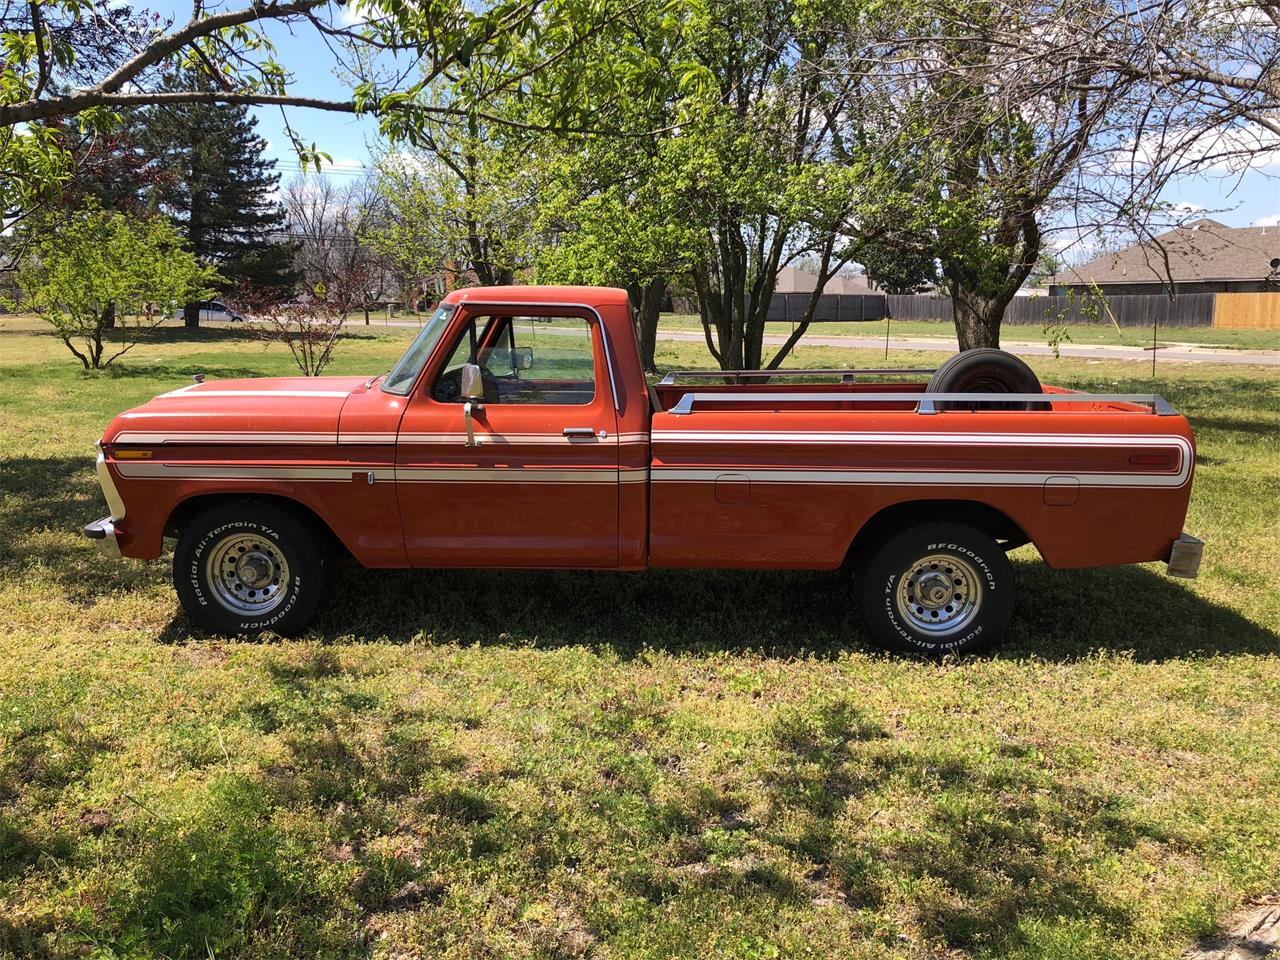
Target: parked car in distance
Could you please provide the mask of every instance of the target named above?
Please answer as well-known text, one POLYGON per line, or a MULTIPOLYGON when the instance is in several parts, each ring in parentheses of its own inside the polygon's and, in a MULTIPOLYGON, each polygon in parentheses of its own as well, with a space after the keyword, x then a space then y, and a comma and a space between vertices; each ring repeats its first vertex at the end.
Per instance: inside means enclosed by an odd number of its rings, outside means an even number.
POLYGON ((84 528, 110 555, 159 558, 165 537, 176 538, 172 570, 177 593, 192 623, 218 633, 298 632, 320 608, 334 562, 347 558, 367 567, 566 568, 637 571, 649 567, 852 569, 854 581, 833 577, 830 603, 860 612, 870 634, 889 648, 915 652, 970 651, 997 640, 1010 620, 1015 590, 1008 551, 1031 542, 1049 566, 1070 569, 1166 560, 1171 575, 1196 576, 1202 544, 1183 533, 1196 455, 1189 423, 1158 396, 1078 393, 1042 385, 1024 362, 998 350, 967 350, 934 370, 693 371, 645 382, 626 291, 606 288, 513 286, 457 290, 447 296, 391 371, 368 377, 278 378, 199 382, 173 390, 113 419, 100 442, 97 469, 111 515, 84 528))
MULTIPOLYGON (((199 322, 217 321, 240 322, 245 319, 243 314, 231 307, 218 300, 200 301, 199 308, 199 322)), ((180 306, 175 313, 175 319, 181 320, 185 318, 185 307, 180 306)))

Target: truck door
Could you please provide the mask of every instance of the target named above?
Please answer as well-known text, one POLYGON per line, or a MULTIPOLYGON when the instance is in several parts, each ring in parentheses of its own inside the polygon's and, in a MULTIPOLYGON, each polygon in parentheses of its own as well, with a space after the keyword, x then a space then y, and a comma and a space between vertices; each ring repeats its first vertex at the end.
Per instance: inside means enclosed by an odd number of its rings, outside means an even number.
POLYGON ((615 567, 618 562, 618 458, 617 417, 599 320, 593 313, 560 307, 550 315, 515 315, 515 309, 475 306, 465 306, 450 342, 445 342, 409 400, 395 445, 397 494, 409 562, 416 566, 487 567, 615 567), (469 362, 481 366, 484 401, 470 404, 470 437, 461 386, 462 367, 469 362))

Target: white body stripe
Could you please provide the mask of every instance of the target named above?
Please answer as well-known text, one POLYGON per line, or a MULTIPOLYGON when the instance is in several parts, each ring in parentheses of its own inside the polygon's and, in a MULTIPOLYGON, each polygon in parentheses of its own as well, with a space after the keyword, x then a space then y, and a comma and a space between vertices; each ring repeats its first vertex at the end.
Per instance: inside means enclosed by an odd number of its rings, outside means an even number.
POLYGON ((905 471, 870 471, 782 469, 778 470, 733 468, 729 470, 654 467, 651 471, 653 482, 712 482, 724 476, 765 484, 836 485, 999 486, 1040 486, 1051 480, 1075 480, 1083 487, 1113 487, 1178 488, 1186 483, 1189 470, 1184 468, 1177 474, 1077 473, 961 471, 931 470, 905 471))
POLYGON ((1190 446, 1184 438, 1174 435, 979 433, 885 432, 862 432, 856 431, 820 432, 693 431, 655 431, 653 435, 653 443, 819 444, 824 445, 940 444, 970 446, 1047 446, 1176 445, 1190 451, 1190 446))
MULTIPOLYGON (((289 397, 293 398, 308 397, 333 398, 347 398, 352 391, 296 390, 285 389, 279 390, 224 390, 208 389, 189 395, 195 397, 243 398, 258 397, 289 397)), ((194 390, 199 384, 193 385, 159 395, 154 399, 188 398, 188 392, 194 390)))
POLYGON ((124 444, 242 444, 247 445, 260 444, 334 444, 337 436, 332 432, 310 432, 288 433, 253 432, 240 433, 198 432, 122 431, 112 442, 124 444))
MULTIPOLYGON (((126 430, 117 435, 113 442, 124 444, 220 444, 264 445, 299 444, 336 444, 387 445, 399 441, 407 443, 440 444, 465 443, 465 433, 407 434, 400 435, 382 432, 336 434, 329 432, 266 432, 162 431, 126 430)), ((562 434, 501 434, 477 433, 480 444, 523 444, 564 446, 588 443, 636 443, 648 440, 623 440, 618 434, 604 437, 567 437, 562 434)))
POLYGON ((513 468, 479 469, 471 467, 461 468, 432 468, 396 467, 395 474, 397 481, 420 482, 508 483, 513 482, 550 483, 619 483, 619 472, 616 468, 582 469, 557 469, 513 468))
POLYGON ((444 467, 440 468, 397 467, 391 465, 363 464, 300 467, 267 465, 235 465, 123 461, 114 464, 121 476, 132 479, 202 480, 206 481, 244 479, 272 481, 308 481, 351 482, 354 475, 370 472, 405 482, 425 482, 632 483, 647 481, 649 471, 643 468, 619 470, 614 467, 578 469, 444 467))
MULTIPOLYGON (((663 431, 654 434, 655 443, 824 444, 854 445, 935 444, 981 448, 1017 446, 1145 448, 1174 446, 1181 452, 1177 473, 1064 471, 908 469, 870 470, 839 468, 708 466, 656 466, 651 469, 605 467, 576 469, 534 468, 417 467, 365 464, 300 466, 182 462, 115 462, 115 467, 123 478, 150 479, 316 481, 351 482, 353 474, 379 470, 404 482, 640 483, 651 479, 661 483, 710 483, 727 474, 764 484, 839 485, 887 485, 1040 486, 1052 480, 1074 480, 1084 487, 1177 488, 1188 482, 1193 466, 1192 446, 1184 437, 1169 435, 796 432, 732 431, 663 431)), ((326 444, 335 442, 331 433, 225 433, 125 431, 115 439, 121 443, 163 443, 326 444)), ((523 443, 572 446, 593 441, 554 434, 482 435, 482 444, 523 443)), ((339 443, 388 444, 397 442, 394 433, 356 433, 343 435, 339 443)), ((405 442, 464 443, 464 434, 403 434, 405 442)), ((603 443, 644 442, 644 433, 605 437, 603 443)))
MULTIPOLYGON (((319 466, 302 467, 251 465, 232 465, 180 462, 176 463, 123 461, 114 464, 122 476, 129 478, 207 480, 249 479, 268 480, 351 481, 354 473, 378 469, 377 465, 319 466)), ((389 470, 390 466, 383 466, 382 470, 389 470)))
MULTIPOLYGON (((561 433, 521 434, 517 433, 497 434, 477 429, 475 435, 478 445, 502 445, 519 444, 563 446, 589 444, 617 444, 618 440, 616 435, 581 437, 568 437, 561 433)), ((397 440, 402 443, 423 444, 463 444, 467 435, 462 431, 450 433, 401 433, 397 440)))

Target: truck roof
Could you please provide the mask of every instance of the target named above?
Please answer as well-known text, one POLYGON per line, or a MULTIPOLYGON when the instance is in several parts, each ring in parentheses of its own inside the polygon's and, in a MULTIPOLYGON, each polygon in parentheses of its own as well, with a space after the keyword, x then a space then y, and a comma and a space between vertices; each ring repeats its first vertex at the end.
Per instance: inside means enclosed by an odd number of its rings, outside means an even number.
POLYGON ((448 303, 477 302, 580 304, 595 306, 621 304, 628 304, 628 294, 624 289, 607 287, 564 285, 510 285, 506 286, 477 287, 458 289, 451 292, 443 299, 448 303))

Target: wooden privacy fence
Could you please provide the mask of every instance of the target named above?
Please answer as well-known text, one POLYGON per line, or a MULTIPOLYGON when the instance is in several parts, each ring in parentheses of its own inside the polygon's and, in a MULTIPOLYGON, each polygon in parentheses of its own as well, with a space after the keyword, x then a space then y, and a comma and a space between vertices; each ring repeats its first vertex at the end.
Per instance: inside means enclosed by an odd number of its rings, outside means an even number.
POLYGON ((1260 329, 1280 331, 1280 293, 1223 293, 1217 294, 1213 323, 1215 327, 1234 329, 1260 329))
MULTIPOLYGON (((1220 327, 1243 329, 1280 329, 1280 292, 1181 294, 1172 300, 1165 295, 1077 296, 1036 296, 1015 298, 1006 308, 1003 323, 1041 326, 1047 322, 1118 324, 1123 327, 1150 328, 1156 322, 1161 328, 1220 327)), ((814 323, 892 320, 954 321, 951 298, 925 295, 839 295, 820 295, 813 316, 814 323)), ((803 320, 811 295, 807 293, 773 294, 767 320, 796 323, 803 320)), ((697 314, 697 299, 683 298, 672 301, 676 311, 697 314)))

